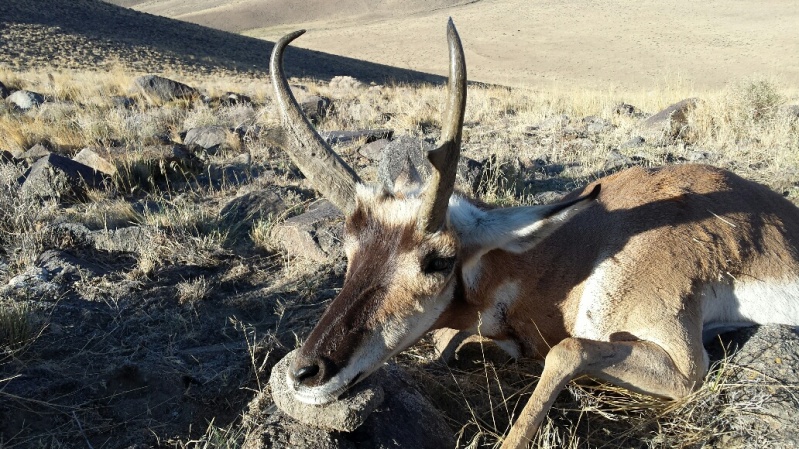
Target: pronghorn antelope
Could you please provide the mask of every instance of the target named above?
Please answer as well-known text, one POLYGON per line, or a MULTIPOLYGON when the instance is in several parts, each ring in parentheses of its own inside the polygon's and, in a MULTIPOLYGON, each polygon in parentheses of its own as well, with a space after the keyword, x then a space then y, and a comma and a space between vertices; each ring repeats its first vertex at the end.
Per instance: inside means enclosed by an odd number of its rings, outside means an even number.
POLYGON ((758 323, 799 324, 799 209, 769 189, 723 170, 703 165, 682 165, 654 169, 632 168, 601 179, 553 205, 489 209, 453 192, 466 99, 466 68, 460 40, 451 20, 448 25, 450 64, 447 106, 440 146, 427 154, 433 168, 431 178, 424 184, 412 168, 392 190, 364 185, 354 171, 322 140, 297 106, 282 70, 284 48, 304 31, 288 34, 276 44, 270 60, 271 79, 287 133, 291 138, 290 156, 318 190, 346 214, 344 247, 349 262, 343 287, 302 346, 287 375, 297 399, 312 404, 328 403, 434 328, 446 328, 475 331, 492 338, 514 355, 535 357, 546 361, 539 383, 501 447, 522 448, 530 442, 558 393, 576 376, 589 375, 639 392, 670 398, 681 398, 702 382, 709 363, 702 339, 716 331, 758 323))

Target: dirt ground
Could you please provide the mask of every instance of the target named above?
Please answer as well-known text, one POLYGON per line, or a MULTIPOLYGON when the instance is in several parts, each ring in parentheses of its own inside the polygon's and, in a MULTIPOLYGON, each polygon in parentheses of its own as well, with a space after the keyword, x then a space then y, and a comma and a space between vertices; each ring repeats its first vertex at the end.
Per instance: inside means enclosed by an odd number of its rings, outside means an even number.
POLYGON ((571 2, 511 0, 411 2, 398 7, 396 2, 373 3, 350 0, 335 3, 335 8, 318 1, 303 9, 286 0, 232 2, 228 5, 212 7, 208 1, 153 0, 135 5, 136 9, 274 41, 290 29, 307 28, 310 32, 295 44, 304 48, 442 75, 446 53, 444 34, 447 17, 453 17, 463 39, 472 80, 503 84, 539 87, 586 87, 604 89, 662 90, 674 85, 702 88, 719 88, 734 80, 755 76, 771 77, 790 86, 799 83, 799 59, 787 55, 799 55, 799 8, 794 0, 778 0, 766 2, 673 0, 658 2, 576 0, 571 2))

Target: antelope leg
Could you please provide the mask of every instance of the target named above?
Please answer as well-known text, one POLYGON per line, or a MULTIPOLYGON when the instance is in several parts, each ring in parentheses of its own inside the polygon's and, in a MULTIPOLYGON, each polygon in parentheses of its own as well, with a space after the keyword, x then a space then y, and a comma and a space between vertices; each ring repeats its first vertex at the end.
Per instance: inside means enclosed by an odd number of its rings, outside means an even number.
POLYGON ((502 444, 501 449, 524 449, 531 441, 557 396, 565 387, 570 380, 581 375, 589 375, 642 393, 671 398, 680 398, 688 394, 704 373, 691 373, 687 376, 680 372, 667 351, 657 344, 644 341, 627 341, 607 342, 575 338, 567 338, 551 349, 545 360, 545 365, 541 378, 527 403, 502 444))

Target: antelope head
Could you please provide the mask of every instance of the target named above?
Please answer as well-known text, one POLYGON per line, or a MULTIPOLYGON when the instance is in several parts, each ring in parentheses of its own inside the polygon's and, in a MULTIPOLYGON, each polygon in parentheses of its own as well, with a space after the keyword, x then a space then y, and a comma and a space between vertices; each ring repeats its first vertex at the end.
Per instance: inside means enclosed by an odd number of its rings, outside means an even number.
POLYGON ((363 185, 356 174, 325 142, 302 113, 290 90, 283 71, 282 58, 286 46, 305 31, 297 31, 276 42, 270 61, 270 74, 285 129, 292 140, 286 149, 294 162, 318 190, 346 215, 344 245, 348 266, 343 286, 297 354, 288 372, 288 382, 298 399, 306 403, 321 404, 336 400, 340 394, 378 368, 391 357, 414 343, 430 330, 447 324, 442 318, 455 302, 463 301, 461 268, 467 261, 497 247, 499 240, 530 239, 530 233, 539 229, 542 222, 557 222, 570 204, 547 207, 525 214, 524 233, 514 234, 520 227, 508 228, 512 224, 519 224, 514 215, 490 214, 471 207, 456 213, 449 209, 467 202, 453 193, 460 147, 466 97, 466 71, 464 55, 458 34, 451 20, 448 24, 449 68, 448 96, 439 146, 426 155, 432 166, 431 176, 424 184, 413 167, 389 189, 363 185), (488 235, 489 243, 476 235, 488 235), (489 225, 487 234, 479 226, 489 225))

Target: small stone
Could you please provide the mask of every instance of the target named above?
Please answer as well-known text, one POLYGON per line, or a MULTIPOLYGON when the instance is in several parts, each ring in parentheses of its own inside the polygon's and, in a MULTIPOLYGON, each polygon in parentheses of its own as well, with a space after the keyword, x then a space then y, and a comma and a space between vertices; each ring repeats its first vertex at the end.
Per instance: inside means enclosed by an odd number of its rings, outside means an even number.
POLYGON ((330 256, 340 256, 342 251, 340 247, 342 214, 334 205, 325 199, 314 204, 307 212, 290 218, 275 226, 271 234, 290 256, 303 258, 319 262, 326 262, 330 256))
POLYGON ((635 148, 640 147, 644 145, 646 141, 645 141, 644 137, 640 136, 636 136, 631 139, 620 146, 621 149, 631 148, 635 148))
POLYGON ((117 175, 117 169, 115 165, 102 157, 92 149, 87 147, 81 150, 77 155, 73 157, 74 161, 79 162, 97 171, 113 177, 117 175))
POLYGON ((21 159, 25 159, 32 162, 48 155, 51 154, 50 150, 42 144, 38 143, 23 153, 20 157, 21 159))
POLYGON ((299 104, 301 109, 307 118, 313 123, 317 123, 326 117, 332 107, 332 103, 331 99, 327 97, 314 95, 304 98, 299 104))
POLYGON ((588 116, 583 119, 583 123, 585 124, 585 129, 586 133, 591 134, 599 134, 611 131, 614 127, 611 123, 599 117, 593 116, 588 116))
POLYGON ((118 107, 127 109, 133 107, 136 103, 135 99, 130 97, 124 96, 111 96, 111 103, 114 107, 118 107))
POLYGON ((605 171, 609 171, 633 165, 633 161, 628 157, 622 154, 616 150, 611 150, 606 158, 605 163, 603 168, 605 171))
POLYGON ((372 142, 366 144, 362 146, 358 149, 358 153, 362 156, 372 161, 377 161, 381 158, 384 148, 391 142, 387 139, 379 139, 372 142))
POLYGON ((233 92, 228 92, 221 98, 220 102, 223 106, 246 105, 252 105, 252 99, 248 96, 240 94, 233 92))
POLYGON ((39 106, 45 102, 43 95, 38 93, 25 90, 19 90, 12 93, 6 97, 6 101, 12 103, 19 109, 23 111, 26 111, 39 106))
POLYGON ((186 133, 184 140, 184 144, 191 148, 198 147, 204 150, 209 154, 213 154, 227 144, 228 135, 228 128, 221 126, 205 126, 189 129, 186 133))
POLYGON ((634 116, 641 113, 635 106, 625 103, 618 103, 614 108, 614 113, 618 115, 627 116, 634 116))
POLYGON ((351 432, 358 428, 383 401, 384 392, 381 386, 375 384, 368 378, 352 387, 341 398, 328 404, 316 405, 302 403, 295 398, 292 389, 288 384, 287 373, 291 362, 299 350, 294 350, 275 365, 271 372, 269 381, 274 401, 278 408, 296 420, 304 424, 318 428, 351 432))

